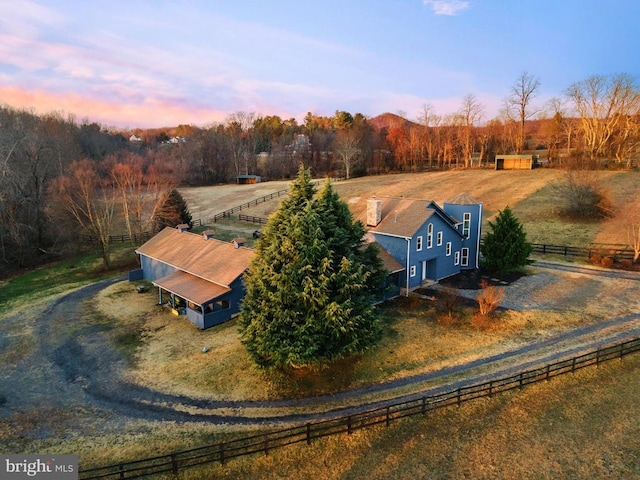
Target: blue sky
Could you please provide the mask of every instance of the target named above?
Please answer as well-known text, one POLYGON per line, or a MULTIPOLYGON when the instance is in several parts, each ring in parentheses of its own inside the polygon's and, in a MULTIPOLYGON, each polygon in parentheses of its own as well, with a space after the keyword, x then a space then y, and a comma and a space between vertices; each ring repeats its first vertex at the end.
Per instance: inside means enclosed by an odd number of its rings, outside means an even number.
POLYGON ((559 97, 570 84, 593 75, 624 73, 640 77, 640 1, 634 0, 359 0, 261 0, 124 0, 0 0, 0 102, 18 108, 32 108, 40 114, 55 111, 111 126, 130 128, 172 126, 182 123, 204 126, 223 121, 231 112, 242 111, 302 120, 306 112, 331 116, 337 109, 373 116, 386 112, 404 112, 409 119, 417 119, 425 104, 431 105, 437 114, 446 115, 459 110, 464 96, 472 93, 484 106, 483 122, 496 117, 512 83, 525 71, 540 79, 539 96, 533 101, 541 107, 550 97, 559 97))

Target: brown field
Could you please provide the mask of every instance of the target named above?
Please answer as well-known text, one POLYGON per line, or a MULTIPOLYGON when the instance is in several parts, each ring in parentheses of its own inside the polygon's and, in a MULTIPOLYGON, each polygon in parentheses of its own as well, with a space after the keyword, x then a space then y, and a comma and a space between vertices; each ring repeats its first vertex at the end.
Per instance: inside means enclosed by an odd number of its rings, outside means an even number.
MULTIPOLYGON (((400 196, 433 200, 440 204, 464 191, 484 204, 484 227, 501 210, 508 205, 523 224, 531 242, 559 245, 584 246, 593 243, 628 244, 626 234, 616 221, 572 223, 558 217, 555 196, 554 185, 564 180, 566 172, 554 169, 538 169, 521 171, 471 170, 388 175, 357 178, 335 182, 334 188, 349 205, 356 218, 361 218, 368 198, 372 196, 400 196)), ((237 205, 286 188, 289 182, 266 182, 262 184, 188 188, 181 190, 195 219, 207 219, 220 212, 237 205)), ((600 184, 616 206, 622 207, 629 193, 640 190, 640 172, 595 172, 600 184)), ((278 206, 278 200, 274 199, 241 212, 250 215, 266 217, 278 206)), ((250 223, 244 229, 253 229, 250 223)))

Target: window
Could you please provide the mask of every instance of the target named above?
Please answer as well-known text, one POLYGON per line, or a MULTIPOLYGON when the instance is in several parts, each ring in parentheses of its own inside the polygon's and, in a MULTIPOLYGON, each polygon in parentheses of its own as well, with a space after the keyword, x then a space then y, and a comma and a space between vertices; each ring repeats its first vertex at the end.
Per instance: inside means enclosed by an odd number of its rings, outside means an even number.
POLYGON ((452 245, 451 242, 447 242, 446 247, 446 256, 450 256, 451 254, 451 249, 452 245))
POLYGON ((230 302, 227 300, 220 300, 215 303, 215 305, 214 310, 218 310, 227 309, 230 307, 230 302))
POLYGON ((427 248, 432 248, 433 238, 433 224, 429 223, 427 229, 427 248))
POLYGON ((437 234, 437 246, 441 246, 443 242, 443 233, 442 231, 438 231, 437 234))
POLYGON ((470 233, 471 215, 471 213, 466 212, 468 213, 464 213, 463 220, 463 230, 462 232, 463 236, 468 238, 470 233))
POLYGON ((423 245, 423 238, 421 235, 417 237, 416 248, 417 251, 422 251, 423 245))
POLYGON ((454 265, 459 265, 460 261, 460 252, 458 251, 456 251, 454 257, 454 265))
POLYGON ((469 256, 469 248, 462 248, 462 266, 468 266, 469 256))
POLYGON ((411 277, 415 277, 416 275, 416 266, 411 266, 410 269, 410 275, 411 277))

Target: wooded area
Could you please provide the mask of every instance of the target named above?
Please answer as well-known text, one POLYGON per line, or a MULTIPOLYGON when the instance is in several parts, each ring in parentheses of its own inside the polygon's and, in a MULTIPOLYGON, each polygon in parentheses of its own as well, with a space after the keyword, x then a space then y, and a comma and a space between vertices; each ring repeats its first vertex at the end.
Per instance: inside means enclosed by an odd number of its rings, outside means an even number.
POLYGON ((74 248, 72 240, 75 234, 88 234, 100 238, 106 267, 111 234, 135 236, 147 231, 168 192, 180 185, 207 185, 234 182, 239 174, 256 174, 267 180, 293 177, 302 163, 317 176, 353 176, 450 168, 477 168, 491 163, 496 154, 537 152, 544 163, 553 166, 577 165, 581 168, 632 168, 640 155, 640 92, 630 75, 593 76, 568 86, 564 99, 553 99, 542 107, 532 105, 541 82, 525 71, 514 83, 499 117, 482 123, 484 107, 473 94, 465 95, 457 112, 445 115, 437 114, 432 106, 424 105, 418 120, 411 121, 390 112, 373 118, 338 110, 332 117, 307 113, 301 125, 295 120, 236 111, 222 123, 201 127, 186 125, 157 129, 124 131, 56 113, 41 115, 0 105, 0 263, 6 273, 15 268, 28 268, 64 254, 74 248))

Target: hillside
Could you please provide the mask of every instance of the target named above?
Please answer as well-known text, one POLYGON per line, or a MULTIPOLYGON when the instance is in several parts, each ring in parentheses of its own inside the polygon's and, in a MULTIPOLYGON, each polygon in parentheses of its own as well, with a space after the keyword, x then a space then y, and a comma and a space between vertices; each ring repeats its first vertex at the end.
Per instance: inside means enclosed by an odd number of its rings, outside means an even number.
POLYGON ((387 112, 372 118, 368 120, 368 123, 376 128, 376 129, 381 130, 384 128, 398 127, 399 126, 408 127, 416 124, 398 115, 387 112))
MULTIPOLYGON (((508 205, 523 224, 530 240, 535 243, 582 246, 592 243, 606 243, 623 244, 627 242, 626 234, 614 220, 576 223, 559 217, 555 205, 555 185, 564 179, 565 171, 553 169, 539 169, 523 171, 471 170, 401 174, 362 177, 334 183, 334 188, 347 203, 356 218, 363 219, 367 199, 372 196, 383 197, 400 196, 433 200, 440 204, 458 194, 465 192, 483 203, 483 228, 501 210, 508 205)), ((210 218, 216 213, 267 194, 288 188, 286 182, 269 182, 250 186, 224 186, 189 188, 182 190, 194 218, 210 218)), ((636 172, 623 172, 604 171, 595 173, 614 202, 620 205, 628 193, 640 185, 640 174, 636 172)), ((275 199, 243 211, 247 215, 266 217, 277 208, 279 200, 275 199)))

